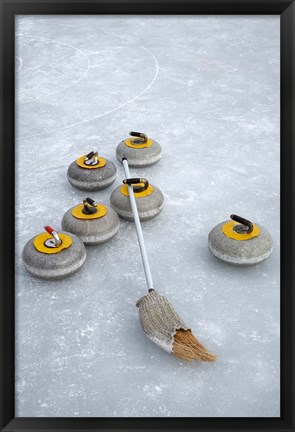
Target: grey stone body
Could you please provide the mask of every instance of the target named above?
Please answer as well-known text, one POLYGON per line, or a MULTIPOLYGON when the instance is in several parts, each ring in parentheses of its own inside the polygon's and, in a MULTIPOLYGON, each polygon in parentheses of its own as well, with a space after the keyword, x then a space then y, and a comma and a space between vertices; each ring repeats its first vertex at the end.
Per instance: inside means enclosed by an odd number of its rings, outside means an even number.
MULTIPOLYGON (((151 219, 155 217, 162 211, 164 204, 164 197, 161 191, 157 187, 153 186, 153 192, 149 195, 142 197, 137 197, 136 201, 139 217, 141 221, 146 221, 151 219)), ((113 191, 111 195, 110 200, 111 205, 118 214, 123 218, 130 221, 134 220, 129 196, 123 195, 120 191, 120 186, 113 191)))
POLYGON ((177 329, 182 329, 187 330, 189 329, 176 312, 170 302, 163 296, 154 290, 137 301, 136 305, 139 309, 139 317, 142 328, 147 337, 167 352, 172 352, 174 337, 177 329))
POLYGON ((95 245, 104 243, 108 241, 114 237, 117 233, 119 229, 120 223, 119 218, 116 212, 111 208, 107 207, 107 213, 105 216, 95 219, 78 219, 71 214, 74 207, 67 211, 63 217, 62 222, 62 228, 66 231, 70 232, 78 236, 82 240, 84 244, 89 245, 95 245))
POLYGON ((258 263, 266 259, 271 254, 273 247, 273 241, 271 236, 267 230, 256 223, 260 230, 260 234, 257 236, 245 241, 241 241, 229 238, 222 232, 221 227, 228 221, 224 221, 213 228, 209 234, 208 239, 208 245, 211 252, 218 258, 229 263, 237 265, 249 265, 258 263))
POLYGON ((108 187, 113 184, 116 178, 116 174, 117 170, 114 164, 109 160, 104 158, 106 161, 106 165, 103 167, 95 169, 91 169, 83 168, 77 165, 76 161, 72 162, 68 168, 67 175, 69 182, 75 187, 82 190, 89 191, 95 191, 104 189, 108 187))
POLYGON ((64 234, 68 234, 72 239, 72 244, 69 248, 65 249, 58 253, 54 254, 46 254, 38 251, 33 244, 34 237, 27 242, 22 253, 23 264, 27 271, 33 275, 40 278, 50 280, 58 280, 69 276, 76 272, 84 264, 86 257, 86 249, 82 241, 74 235, 66 232, 61 232, 64 234))
POLYGON ((146 167, 154 164, 160 160, 162 155, 162 150, 160 145, 157 141, 153 140, 152 146, 145 148, 136 148, 128 147, 123 140, 118 145, 116 149, 116 156, 118 160, 122 163, 122 159, 124 155, 128 159, 128 163, 130 167, 146 167))

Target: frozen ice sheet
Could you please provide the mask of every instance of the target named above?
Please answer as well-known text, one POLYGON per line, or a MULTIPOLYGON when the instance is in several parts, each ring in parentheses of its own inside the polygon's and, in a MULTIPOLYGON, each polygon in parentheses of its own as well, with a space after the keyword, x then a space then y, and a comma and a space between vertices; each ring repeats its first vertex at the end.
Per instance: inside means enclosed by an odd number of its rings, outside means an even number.
POLYGON ((279 71, 279 16, 21 16, 16 22, 16 98, 17 110, 16 137, 16 412, 16 416, 250 416, 279 416, 279 71), (67 167, 77 157, 95 147, 118 166, 118 179, 111 188, 91 196, 108 205, 111 192, 124 178, 122 166, 115 160, 115 147, 132 129, 145 132, 160 142, 163 149, 163 158, 157 165, 138 171, 131 169, 131 174, 146 177, 163 190, 166 204, 161 215, 142 226, 156 288, 170 299, 181 316, 204 345, 218 356, 217 364, 185 364, 160 349, 144 336, 139 323, 135 302, 147 292, 134 225, 123 221, 118 236, 102 247, 88 247, 86 264, 77 274, 61 282, 46 282, 32 278, 22 267, 21 252, 27 240, 43 230, 45 223, 60 229, 61 219, 66 210, 83 199, 86 194, 71 187, 66 178, 67 167), (233 212, 266 226, 274 238, 274 252, 266 262, 249 268, 236 268, 219 261, 210 254, 207 245, 207 235, 213 226, 229 217, 233 212))

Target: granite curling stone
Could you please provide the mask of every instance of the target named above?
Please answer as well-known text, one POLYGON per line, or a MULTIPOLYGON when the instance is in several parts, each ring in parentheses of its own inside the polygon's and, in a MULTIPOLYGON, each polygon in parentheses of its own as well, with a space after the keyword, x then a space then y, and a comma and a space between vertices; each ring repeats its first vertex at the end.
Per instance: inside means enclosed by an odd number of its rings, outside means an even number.
POLYGON ((68 179, 72 186, 85 191, 98 191, 106 188, 113 184, 116 178, 116 174, 117 170, 114 164, 110 160, 98 156, 97 151, 93 150, 89 154, 79 157, 76 161, 72 162, 68 168, 67 175, 68 179))
POLYGON ((40 234, 30 239, 26 244, 23 250, 22 255, 24 266, 28 272, 37 277, 49 280, 58 280, 70 276, 82 267, 86 258, 86 249, 82 241, 74 235, 67 232, 63 232, 57 233, 53 228, 46 226, 45 228, 46 232, 40 234))
POLYGON ((62 228, 67 231, 76 235, 87 245, 96 245, 104 243, 110 240, 118 233, 120 222, 117 213, 111 208, 99 203, 99 204, 89 197, 82 202, 84 203, 73 207, 66 212, 62 220, 62 228))
POLYGON ((136 138, 128 138, 124 140, 119 143, 116 149, 116 156, 118 161, 122 163, 122 158, 125 157, 127 158, 130 167, 146 167, 154 164, 159 161, 162 155, 162 150, 160 144, 156 141, 150 138, 148 138, 146 134, 138 132, 130 132, 129 134, 133 137, 138 137, 136 138))
POLYGON ((247 265, 256 264, 268 258, 272 251, 273 247, 273 241, 271 236, 265 228, 257 224, 255 224, 237 215, 232 215, 229 217, 233 220, 223 222, 214 227, 209 234, 208 241, 209 250, 218 258, 226 262, 237 265, 247 265))
POLYGON ((123 180, 123 185, 117 188, 112 192, 110 200, 111 205, 116 212, 123 218, 129 221, 134 221, 134 219, 129 197, 128 185, 134 185, 133 188, 140 220, 145 221, 149 220, 157 216, 162 211, 164 204, 164 197, 161 191, 155 186, 150 184, 146 179, 140 178, 133 178, 131 179, 123 180))

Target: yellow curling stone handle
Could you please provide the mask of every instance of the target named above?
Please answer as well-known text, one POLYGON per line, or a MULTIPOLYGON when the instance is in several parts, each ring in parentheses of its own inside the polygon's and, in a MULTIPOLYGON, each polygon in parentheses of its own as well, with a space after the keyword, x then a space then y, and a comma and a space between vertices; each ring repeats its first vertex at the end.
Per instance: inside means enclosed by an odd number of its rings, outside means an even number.
POLYGON ((46 233, 42 233, 38 235, 34 238, 33 243, 35 247, 39 252, 47 254, 54 254, 59 253, 63 250, 69 248, 72 244, 72 239, 71 237, 67 235, 62 233, 58 233, 58 235, 61 241, 61 243, 59 246, 52 248, 46 246, 45 244, 46 240, 51 239, 52 239, 52 235, 47 232, 46 233))
POLYGON ((234 226, 239 225, 241 225, 240 224, 234 221, 227 221, 222 227, 222 231, 224 235, 235 240, 241 241, 245 241, 258 236, 260 234, 260 230, 254 223, 253 226, 253 231, 250 233, 244 232, 246 233, 242 234, 238 233, 233 230, 234 226))
MULTIPOLYGON (((146 190, 145 190, 141 192, 134 192, 135 197, 138 198, 144 197, 149 195, 153 193, 154 190, 152 185, 150 183, 148 187, 146 190)), ((128 186, 129 185, 125 184, 121 186, 120 190, 121 194, 125 195, 125 196, 129 197, 128 186)), ((145 183, 138 183, 139 187, 141 185, 143 188, 144 184, 145 183)))
POLYGON ((99 162, 98 164, 94 165, 88 165, 84 163, 85 158, 87 155, 85 154, 77 159, 76 162, 79 167, 87 169, 92 169, 101 168, 105 166, 106 165, 106 161, 104 158, 100 157, 98 158, 99 162))
POLYGON ((96 213, 88 214, 83 213, 84 205, 82 204, 80 204, 73 208, 72 213, 73 216, 78 219, 90 220, 91 219, 97 219, 103 217, 107 214, 107 209, 104 205, 100 204, 96 207, 96 213))
POLYGON ((146 143, 138 144, 134 144, 132 138, 127 138, 129 139, 124 140, 125 145, 132 148, 142 149, 143 148, 147 148, 153 145, 153 140, 149 138, 148 139, 146 143))

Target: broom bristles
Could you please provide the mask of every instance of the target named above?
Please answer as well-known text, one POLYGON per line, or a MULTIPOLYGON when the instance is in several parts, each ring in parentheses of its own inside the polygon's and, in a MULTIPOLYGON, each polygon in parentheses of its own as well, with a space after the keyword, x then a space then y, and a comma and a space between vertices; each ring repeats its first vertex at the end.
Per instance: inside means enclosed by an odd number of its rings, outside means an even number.
POLYGON ((202 361, 207 361, 211 362, 216 361, 216 356, 208 352, 194 336, 190 330, 177 329, 174 339, 172 353, 177 357, 182 360, 187 361, 197 360, 202 361))

